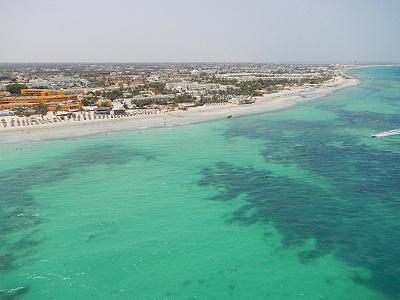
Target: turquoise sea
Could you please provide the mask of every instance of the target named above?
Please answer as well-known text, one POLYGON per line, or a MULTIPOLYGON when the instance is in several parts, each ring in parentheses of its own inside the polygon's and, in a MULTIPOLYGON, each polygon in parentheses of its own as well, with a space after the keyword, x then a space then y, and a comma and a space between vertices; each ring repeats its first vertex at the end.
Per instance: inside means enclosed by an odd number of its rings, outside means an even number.
POLYGON ((369 136, 377 131, 400 128, 400 67, 381 67, 353 70, 352 74, 362 79, 361 85, 339 91, 325 98, 279 112, 249 116, 187 126, 62 140, 0 145, 0 299, 336 299, 400 299, 400 136, 373 139, 369 136))

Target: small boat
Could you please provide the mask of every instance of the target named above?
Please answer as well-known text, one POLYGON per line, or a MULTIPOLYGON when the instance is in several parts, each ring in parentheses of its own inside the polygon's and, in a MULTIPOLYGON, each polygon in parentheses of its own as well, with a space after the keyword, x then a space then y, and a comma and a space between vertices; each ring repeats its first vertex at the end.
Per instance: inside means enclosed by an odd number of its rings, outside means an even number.
POLYGON ((371 135, 372 138, 381 137, 384 132, 382 131, 379 132, 371 135))
POLYGON ((233 117, 231 116, 233 115, 228 115, 227 117, 228 119, 233 117))

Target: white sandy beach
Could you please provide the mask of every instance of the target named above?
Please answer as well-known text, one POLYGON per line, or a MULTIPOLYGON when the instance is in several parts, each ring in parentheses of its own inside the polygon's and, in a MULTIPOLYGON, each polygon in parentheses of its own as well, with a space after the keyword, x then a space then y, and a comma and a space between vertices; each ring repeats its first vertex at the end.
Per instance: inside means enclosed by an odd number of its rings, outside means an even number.
POLYGON ((223 119, 230 115, 234 118, 238 116, 260 113, 264 113, 284 109, 305 102, 329 95, 336 90, 356 85, 360 82, 358 79, 339 76, 332 80, 327 82, 317 87, 303 87, 291 90, 287 90, 257 98, 255 103, 246 105, 229 104, 213 106, 204 106, 192 108, 186 111, 174 111, 167 113, 160 113, 152 115, 133 116, 129 117, 114 119, 107 119, 73 122, 63 122, 23 127, 9 127, 0 129, 0 143, 12 143, 41 140, 57 139, 77 137, 96 134, 105 134, 114 131, 121 131, 142 130, 150 128, 158 128, 184 125, 219 119, 223 119))

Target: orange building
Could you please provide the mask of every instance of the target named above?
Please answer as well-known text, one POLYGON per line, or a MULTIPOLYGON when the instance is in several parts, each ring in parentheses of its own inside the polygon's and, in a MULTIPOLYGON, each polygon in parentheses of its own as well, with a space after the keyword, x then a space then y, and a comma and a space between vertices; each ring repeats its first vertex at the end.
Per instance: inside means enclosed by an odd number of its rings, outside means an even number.
POLYGON ((39 89, 22 89, 21 91, 21 95, 30 96, 64 96, 66 92, 62 91, 55 90, 39 89))
POLYGON ((100 107, 112 107, 112 101, 108 99, 99 99, 97 102, 97 106, 100 107))
POLYGON ((8 109, 20 106, 27 106, 34 107, 40 104, 56 104, 56 105, 67 102, 76 104, 80 107, 82 106, 81 101, 74 95, 55 95, 55 96, 23 97, 8 97, 0 98, 0 109, 8 109))

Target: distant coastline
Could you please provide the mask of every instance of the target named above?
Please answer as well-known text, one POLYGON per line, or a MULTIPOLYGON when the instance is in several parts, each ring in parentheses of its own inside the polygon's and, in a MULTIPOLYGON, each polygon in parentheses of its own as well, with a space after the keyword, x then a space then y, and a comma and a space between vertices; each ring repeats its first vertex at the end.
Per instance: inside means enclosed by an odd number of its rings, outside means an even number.
POLYGON ((98 120, 45 124, 29 127, 18 127, 4 128, 0 129, 0 144, 46 140, 81 137, 83 136, 104 134, 112 132, 123 131, 136 131, 154 128, 159 128, 185 125, 221 119, 231 116, 235 117, 244 115, 264 113, 285 109, 290 107, 326 96, 337 90, 353 86, 359 84, 360 80, 350 76, 345 72, 351 69, 363 67, 375 67, 366 65, 364 66, 355 66, 347 67, 342 71, 340 75, 316 87, 300 87, 266 95, 256 98, 256 103, 239 105, 230 103, 222 105, 210 105, 191 108, 185 111, 179 111, 165 112, 152 115, 146 115, 127 117, 116 119, 104 119, 98 120))

